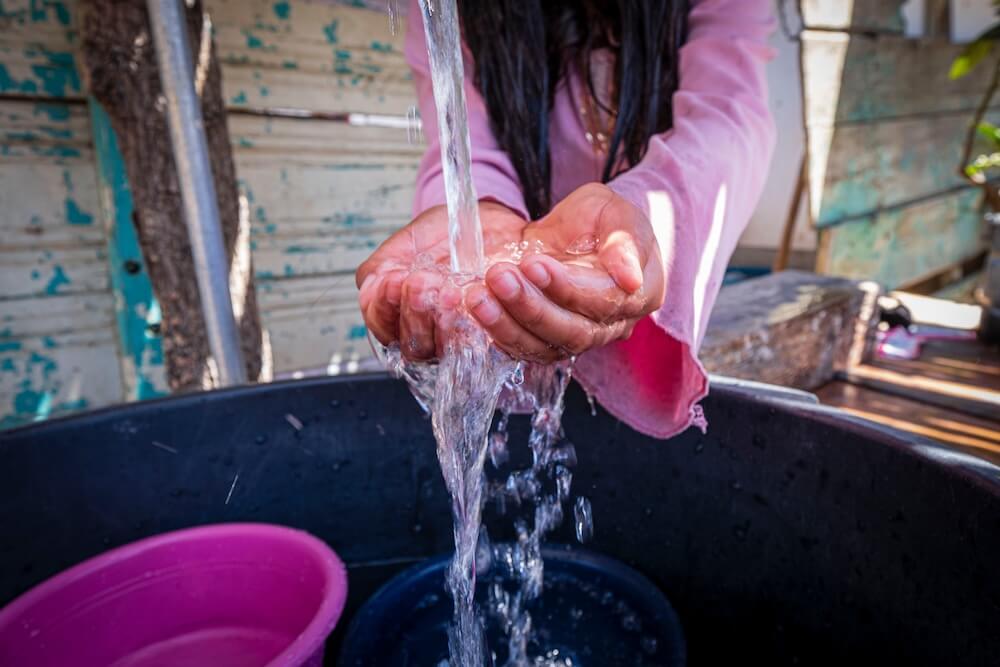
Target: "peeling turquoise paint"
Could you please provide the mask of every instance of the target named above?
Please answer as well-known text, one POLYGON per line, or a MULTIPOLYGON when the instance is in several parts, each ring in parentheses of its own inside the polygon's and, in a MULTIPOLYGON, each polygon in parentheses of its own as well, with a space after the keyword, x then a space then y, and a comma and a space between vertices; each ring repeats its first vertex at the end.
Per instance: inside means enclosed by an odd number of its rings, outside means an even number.
POLYGON ((289 2, 282 0, 284 1, 275 2, 273 6, 273 10, 277 18, 284 20, 289 20, 291 8, 289 2))
POLYGON ((321 248, 310 246, 296 245, 286 246, 285 252, 292 254, 310 254, 322 252, 321 248))
POLYGON ((255 211, 255 216, 258 221, 263 222, 267 220, 266 212, 263 206, 258 206, 255 211))
POLYGON ((298 69, 298 64, 294 61, 283 61, 281 66, 285 69, 292 70, 298 69))
POLYGON ((375 41, 371 41, 371 48, 377 52, 388 53, 392 52, 393 48, 392 44, 383 42, 375 41))
POLYGON ((247 104, 248 100, 245 91, 241 91, 230 99, 231 103, 239 105, 247 104))
POLYGON ((0 352, 5 352, 16 351, 20 350, 22 346, 21 342, 17 341, 0 341, 0 352))
POLYGON ((337 49, 334 51, 335 57, 339 60, 347 60, 351 58, 351 54, 349 50, 337 49))
POLYGON ((73 225, 91 225, 93 222, 93 215, 82 210, 73 199, 67 198, 65 201, 65 213, 68 224, 73 225))
POLYGON ((253 49, 261 49, 265 46, 262 40, 261 40, 247 29, 243 29, 241 32, 243 33, 246 39, 246 44, 248 48, 253 49))
POLYGON ((268 97, 270 92, 268 87, 264 86, 260 87, 259 92, 262 97, 268 97))
POLYGON ((240 137, 238 140, 238 146, 242 148, 252 148, 254 144, 252 141, 244 137, 240 137))
POLYGON ((69 92, 80 93, 81 85, 72 54, 64 52, 50 52, 42 50, 42 53, 49 62, 44 65, 32 65, 31 70, 41 81, 43 91, 54 97, 65 97, 69 92))
POLYGON ((367 337, 367 328, 363 325, 353 325, 350 330, 348 336, 350 340, 362 339, 367 337))
POLYGON ((160 323, 161 315, 159 305, 154 296, 148 275, 144 270, 131 275, 124 270, 125 260, 141 258, 141 252, 132 220, 133 204, 123 161, 110 120, 99 104, 92 99, 88 99, 98 171, 98 186, 107 194, 100 200, 111 207, 102 214, 110 223, 110 233, 108 239, 108 255, 112 290, 114 295, 120 354, 129 360, 136 376, 125 383, 130 389, 129 399, 143 399, 164 395, 164 364, 161 338, 152 332, 153 326, 160 323))
POLYGON ((0 371, 7 373, 11 373, 16 372, 17 368, 15 363, 13 359, 9 358, 4 358, 0 363, 0 371))
POLYGON ((70 118, 70 109, 68 105, 60 104, 38 102, 34 106, 33 115, 46 115, 51 122, 68 122, 70 118))
POLYGON ((323 33, 328 43, 335 44, 338 42, 337 31, 339 24, 339 20, 334 20, 329 24, 323 26, 323 33))
POLYGON ((30 80, 18 81, 11 77, 8 71, 4 65, 0 64, 0 92, 19 92, 28 94, 37 92, 37 86, 34 81, 30 80))
POLYGON ((47 349, 54 349, 59 347, 58 343, 50 336, 43 336, 42 340, 43 346, 47 349))
POLYGON ((69 279, 60 265, 55 265, 53 268, 53 275, 45 287, 45 293, 48 295, 55 295, 59 293, 59 290, 62 286, 71 284, 71 280, 69 279))

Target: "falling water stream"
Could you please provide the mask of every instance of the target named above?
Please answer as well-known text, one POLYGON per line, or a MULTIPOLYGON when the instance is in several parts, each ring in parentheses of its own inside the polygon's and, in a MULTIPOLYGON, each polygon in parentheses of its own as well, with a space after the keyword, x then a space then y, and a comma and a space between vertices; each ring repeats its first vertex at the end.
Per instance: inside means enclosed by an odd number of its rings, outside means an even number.
MULTIPOLYGON (((396 345, 386 351, 386 362, 391 371, 407 380, 420 405, 430 413, 443 477, 452 500, 455 551, 446 581, 455 606, 449 637, 450 667, 480 667, 493 664, 494 654, 486 644, 483 621, 475 602, 477 569, 503 571, 509 584, 495 583, 486 602, 488 614, 499 622, 508 639, 506 666, 572 664, 527 656, 532 625, 527 605, 541 594, 543 567, 540 549, 543 537, 561 523, 576 460, 575 449, 564 441, 561 425, 563 395, 571 375, 571 363, 525 367, 499 351, 467 313, 462 312, 449 334, 442 357, 434 364, 406 361, 396 345), (484 468, 488 453, 494 467, 499 469, 507 459, 506 421, 512 412, 531 412, 531 468, 510 473, 505 481, 487 484, 484 468), (499 511, 514 517, 514 542, 492 544, 482 525, 482 510, 488 501, 494 501, 499 511), (496 433, 489 434, 499 402, 501 415, 496 433)), ((518 258, 526 249, 514 247, 503 257, 485 258, 476 194, 470 171, 471 151, 463 84, 464 75, 456 0, 420 0, 437 111, 449 223, 450 267, 447 279, 459 288, 481 278, 489 261, 518 258)), ((578 535, 582 540, 592 532, 589 504, 581 497, 574 508, 578 535)))

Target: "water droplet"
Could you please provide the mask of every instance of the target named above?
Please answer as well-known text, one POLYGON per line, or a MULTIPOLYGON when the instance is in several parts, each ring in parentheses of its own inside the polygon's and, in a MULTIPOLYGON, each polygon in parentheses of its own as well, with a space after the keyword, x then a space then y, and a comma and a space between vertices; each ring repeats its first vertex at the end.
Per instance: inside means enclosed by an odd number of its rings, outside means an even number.
POLYGON ((423 527, 421 523, 415 523, 411 528, 414 533, 418 534, 422 533, 423 529, 423 527))
POLYGON ((598 236, 594 234, 587 234, 578 238, 566 248, 566 253, 572 255, 585 255, 593 253, 599 246, 600 240, 598 236))
POLYGON ((622 628, 628 632, 633 632, 637 633, 642 631, 641 623, 637 615, 633 613, 626 613, 622 618, 621 622, 622 628))
POLYGON ((640 641, 640 646, 644 653, 651 656, 657 652, 658 646, 657 638, 650 636, 643 636, 640 641))
POLYGON ((511 377, 511 383, 516 386, 521 386, 524 382, 524 371, 522 363, 518 363, 515 367, 511 377))
POLYGON ((593 538, 593 522, 591 506, 589 500, 584 497, 577 497, 574 507, 575 529, 577 540, 581 543, 585 543, 589 541, 593 538))
POLYGON ((490 460, 494 468, 499 468, 509 460, 509 453, 507 447, 507 434, 503 432, 496 432, 490 435, 489 446, 489 452, 490 460))

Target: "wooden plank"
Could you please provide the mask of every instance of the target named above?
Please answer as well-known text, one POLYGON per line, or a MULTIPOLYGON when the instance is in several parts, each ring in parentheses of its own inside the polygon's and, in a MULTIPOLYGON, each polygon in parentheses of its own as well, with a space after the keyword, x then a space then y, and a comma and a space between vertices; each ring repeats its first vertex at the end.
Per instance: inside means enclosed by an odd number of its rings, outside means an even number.
POLYGON ((402 52, 405 32, 402 20, 393 35, 387 14, 317 1, 304 0, 293 3, 264 0, 208 0, 207 5, 213 19, 219 56, 222 62, 224 94, 232 107, 258 109, 284 107, 328 113, 345 112, 365 112, 404 115, 416 103, 411 77, 402 52))
POLYGON ((92 123, 97 169, 97 181, 100 197, 100 214, 106 234, 110 284, 114 303, 125 400, 139 400, 168 394, 161 337, 159 333, 160 310, 153 293, 148 273, 144 268, 143 258, 132 219, 133 203, 124 164, 109 118, 97 102, 91 98, 88 104, 92 123))
POLYGON ((869 420, 923 436, 957 447, 971 454, 985 458, 1000 465, 1000 424, 995 420, 977 418, 912 400, 887 394, 870 388, 853 385, 843 382, 832 382, 817 392, 822 403, 842 408, 849 413, 869 420))
POLYGON ((829 381, 836 370, 846 366, 864 294, 853 282, 797 271, 785 271, 723 287, 715 305, 699 356, 708 371, 723 375, 811 390, 829 381))
POLYGON ((409 221, 419 147, 406 142, 406 131, 354 126, 326 121, 298 119, 279 119, 234 115, 230 120, 237 170, 252 222, 251 242, 258 279, 353 271, 385 237, 409 221))
POLYGON ((981 193, 976 189, 968 189, 895 210, 874 214, 866 218, 820 230, 820 247, 817 259, 817 270, 821 273, 849 278, 874 280, 890 288, 919 279, 946 265, 978 252, 982 248, 980 207, 981 193))
POLYGON ((76 2, 29 0, 6 1, 0 7, 0 94, 11 96, 47 97, 67 99, 82 99, 82 84, 75 65, 74 51, 77 38, 76 25, 76 2))
POLYGON ((357 305, 357 291, 355 287, 353 273, 340 275, 258 281, 258 292, 263 322, 271 343, 275 374, 324 367, 331 373, 353 372, 358 364, 372 356, 363 319, 357 305))
POLYGON ((902 34, 905 26, 902 11, 904 0, 801 0, 800 8, 804 25, 810 28, 821 28, 831 30, 847 30, 861 32, 881 32, 902 34))
POLYGON ((968 118, 963 114, 953 114, 835 127, 812 127, 808 135, 810 166, 810 202, 812 218, 817 226, 823 227, 956 188, 968 184, 957 174, 968 118))
POLYGON ((113 325, 113 307, 111 295, 106 292, 60 297, 5 300, 0 328, 0 429, 77 410, 102 406, 121 400, 122 391, 113 325))
POLYGON ((0 209, 0 299, 97 291, 107 288, 107 263, 103 248, 104 232, 96 215, 98 209, 93 158, 85 109, 74 104, 0 100, 0 199, 4 204, 0 209))
POLYGON ((837 32, 806 31, 801 34, 801 59, 803 71, 803 92, 806 123, 809 128, 951 112, 971 112, 979 103, 988 85, 982 76, 970 76, 952 81, 948 75, 951 61, 963 50, 963 45, 954 45, 945 40, 915 40, 892 36, 881 36, 876 39, 837 32))

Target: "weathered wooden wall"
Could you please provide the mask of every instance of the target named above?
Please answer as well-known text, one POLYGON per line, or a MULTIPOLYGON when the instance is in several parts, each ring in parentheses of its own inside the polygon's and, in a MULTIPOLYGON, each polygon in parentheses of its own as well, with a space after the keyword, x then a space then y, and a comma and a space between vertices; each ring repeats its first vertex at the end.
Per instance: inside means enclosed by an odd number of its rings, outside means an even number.
POLYGON ((123 392, 117 344, 115 301, 110 288, 107 237, 101 214, 90 119, 73 56, 75 33, 71 9, 60 2, 3 2, 0 6, 0 427, 120 400, 123 392))
POLYGON ((357 265, 391 232, 408 221, 417 164, 422 150, 415 133, 402 129, 351 125, 342 119, 352 113, 379 114, 405 121, 416 100, 402 49, 405 26, 400 22, 392 35, 388 14, 318 1, 275 2, 271 0, 208 0, 224 68, 224 89, 231 108, 230 123, 238 175, 254 222, 251 236, 263 322, 270 336, 276 374, 319 368, 346 371, 371 354, 356 298, 353 274, 357 265))
MULTIPOLYGON (((908 40, 902 33, 901 0, 876 0, 854 3, 807 0, 803 5, 802 61, 809 164, 810 215, 820 231, 818 266, 819 272, 860 279, 871 278, 893 288, 915 283, 977 253, 981 249, 979 195, 956 174, 964 138, 972 113, 987 85, 980 75, 952 81, 947 77, 950 64, 962 47, 949 44, 942 36, 908 40)), ((943 35, 939 22, 946 13, 941 2, 928 0, 927 34, 943 35)))
MULTIPOLYGON (((415 102, 402 50, 403 22, 392 35, 387 14, 315 0, 207 0, 221 57, 238 178, 253 221, 250 243, 255 256, 260 305, 276 374, 320 368, 346 372, 370 354, 353 280, 353 269, 385 236, 408 220, 415 170, 422 148, 408 130, 352 125, 345 121, 350 113, 380 114, 404 121, 415 102)), ((158 314, 130 223, 131 199, 113 135, 101 109, 87 99, 76 65, 76 3, 70 0, 2 0, 0 8, 0 424, 7 426, 68 411, 163 393, 162 360, 157 338, 158 314)))

